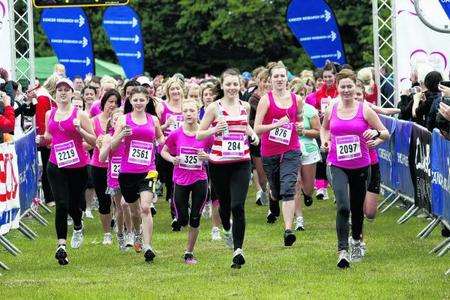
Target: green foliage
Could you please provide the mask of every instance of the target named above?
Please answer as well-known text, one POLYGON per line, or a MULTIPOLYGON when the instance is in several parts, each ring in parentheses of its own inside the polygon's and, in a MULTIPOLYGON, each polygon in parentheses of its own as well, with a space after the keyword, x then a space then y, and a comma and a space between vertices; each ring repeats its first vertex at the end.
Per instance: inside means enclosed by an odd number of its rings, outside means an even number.
MULTIPOLYGON (((288 28, 285 19, 286 10, 290 0, 171 0, 151 1, 135 0, 130 3, 141 16, 145 51, 145 69, 151 74, 159 73, 170 74, 180 72, 190 75, 207 73, 218 74, 224 69, 231 66, 244 70, 251 70, 270 61, 283 60, 292 72, 299 72, 305 68, 311 68, 312 64, 308 57, 288 28)), ((371 64, 373 60, 371 5, 370 1, 346 0, 330 0, 329 3, 335 11, 340 27, 349 64, 359 67, 371 64)), ((104 8, 87 8, 86 12, 91 22, 91 29, 95 43, 94 50, 96 57, 113 62, 117 60, 101 25, 104 8)), ((36 56, 47 56, 52 54, 51 49, 38 23, 40 10, 35 10, 35 30, 36 56)))

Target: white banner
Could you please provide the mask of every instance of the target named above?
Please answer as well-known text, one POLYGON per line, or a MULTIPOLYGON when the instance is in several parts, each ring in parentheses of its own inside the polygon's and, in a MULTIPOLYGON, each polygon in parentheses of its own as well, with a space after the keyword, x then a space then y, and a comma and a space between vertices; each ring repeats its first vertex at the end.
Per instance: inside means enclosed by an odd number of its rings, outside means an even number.
POLYGON ((15 229, 19 227, 20 216, 19 179, 19 175, 17 161, 17 157, 14 144, 10 143, 0 144, 0 235, 4 235, 11 229, 15 229))
MULTIPOLYGON (((395 0, 395 16, 396 36, 395 34, 396 46, 395 44, 397 62, 395 67, 397 75, 397 87, 401 90, 406 89, 411 87, 410 76, 411 70, 417 61, 428 62, 434 70, 439 71, 446 79, 449 73, 450 53, 450 34, 434 31, 423 23, 418 16, 414 6, 414 1, 410 0, 395 0)), ((422 0, 420 4, 424 11, 433 13, 426 13, 427 21, 433 24, 445 24, 449 23, 448 17, 438 0, 422 0)))
POLYGON ((14 28, 12 23, 14 23, 10 20, 11 14, 10 7, 7 0, 0 0, 0 38, 1 42, 0 51, 0 67, 5 69, 8 71, 10 79, 13 78, 15 73, 13 69, 14 63, 13 53, 14 45, 12 40, 13 32, 14 28))

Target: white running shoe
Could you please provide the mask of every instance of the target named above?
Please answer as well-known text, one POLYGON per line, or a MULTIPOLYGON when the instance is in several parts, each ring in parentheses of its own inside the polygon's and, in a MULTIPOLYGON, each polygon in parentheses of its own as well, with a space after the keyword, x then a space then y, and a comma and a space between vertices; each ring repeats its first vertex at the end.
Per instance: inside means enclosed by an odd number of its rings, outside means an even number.
POLYGON ((364 256, 360 240, 354 240, 352 244, 351 249, 350 260, 353 262, 360 262, 364 256))
POLYGON ((338 267, 342 269, 349 268, 350 266, 350 261, 348 253, 346 250, 342 250, 338 252, 340 253, 339 254, 337 266, 338 267))
POLYGON ((83 228, 79 229, 81 230, 74 230, 73 233, 71 241, 71 247, 75 249, 79 248, 82 244, 84 239, 83 230, 83 228))
POLYGON ((133 247, 134 243, 134 236, 133 232, 129 232, 125 234, 125 239, 126 247, 133 247))
POLYGON ((90 219, 94 219, 94 217, 91 210, 86 209, 85 213, 85 217, 90 219))
POLYGON ((302 231, 306 230, 304 228, 304 220, 302 216, 300 216, 296 218, 295 223, 295 230, 298 231, 302 231))
POLYGON ((258 206, 264 205, 262 203, 262 201, 261 199, 263 191, 262 190, 258 190, 255 195, 256 200, 255 201, 258 206))
POLYGON ((328 191, 325 187, 324 192, 323 200, 329 200, 329 198, 328 191))
POLYGON ((67 220, 67 224, 68 226, 72 226, 73 224, 73 220, 71 216, 69 215, 68 214, 67 220))
POLYGON ((203 209, 202 216, 203 218, 208 219, 211 217, 212 212, 211 201, 208 201, 206 205, 205 205, 203 209))
POLYGON ((325 189, 321 188, 319 188, 318 190, 317 188, 316 194, 316 198, 319 200, 324 200, 325 189))
POLYGON ((126 244, 125 237, 127 237, 123 234, 125 233, 117 233, 117 238, 120 252, 121 251, 125 251, 126 249, 126 244))
POLYGON ((110 233, 105 233, 104 236, 102 244, 105 245, 112 245, 113 241, 112 238, 112 234, 110 233))
POLYGON ((218 241, 222 239, 220 233, 220 229, 217 227, 213 227, 211 231, 212 240, 214 241, 218 241))
POLYGON ((229 231, 227 231, 223 230, 223 235, 225 243, 226 244, 228 248, 233 249, 234 245, 233 242, 233 238, 231 229, 231 227, 229 231))

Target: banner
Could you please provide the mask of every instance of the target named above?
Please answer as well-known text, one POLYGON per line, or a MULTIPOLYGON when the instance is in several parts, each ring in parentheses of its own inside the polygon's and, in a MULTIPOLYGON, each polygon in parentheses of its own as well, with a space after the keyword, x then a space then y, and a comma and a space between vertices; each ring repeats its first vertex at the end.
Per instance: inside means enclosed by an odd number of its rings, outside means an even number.
POLYGON ((328 60, 342 64, 346 63, 345 53, 341 39, 337 22, 333 11, 327 3, 323 0, 292 0, 288 6, 286 18, 289 27, 298 41, 309 56, 316 67, 323 67, 328 60))
POLYGON ((43 10, 41 15, 40 24, 46 34, 50 44, 58 58, 59 63, 63 64, 66 69, 66 76, 72 79, 76 76, 81 76, 84 78, 87 73, 94 74, 94 64, 93 48, 90 29, 88 20, 84 12, 81 8, 54 8, 43 10))
POLYGON ((409 161, 410 146, 412 129, 412 122, 397 120, 394 134, 395 138, 395 146, 396 158, 393 163, 393 179, 394 187, 399 190, 400 193, 413 199, 415 197, 413 184, 412 182, 409 161))
POLYGON ((439 130, 435 129, 432 135, 432 142, 431 163, 432 179, 431 183, 432 193, 432 213, 437 216, 442 216, 446 218, 446 220, 450 221, 450 171, 449 173, 450 165, 450 141, 444 139, 444 137, 440 134, 439 130))
POLYGON ((31 207, 31 204, 37 194, 38 178, 38 165, 36 144, 35 140, 36 136, 35 130, 33 130, 15 142, 15 148, 17 156, 21 158, 17 161, 18 167, 19 177, 20 203, 21 211, 24 212, 31 207))
POLYGON ((412 128, 411 143, 409 158, 409 162, 412 180, 415 192, 415 205, 428 211, 431 211, 431 142, 431 133, 425 128, 415 123, 412 128))
MULTIPOLYGON (((395 69, 398 75, 397 82, 399 89, 403 90, 411 87, 410 75, 413 66, 419 61, 429 63, 434 69, 442 74, 449 74, 450 50, 449 34, 435 31, 425 25, 418 16, 414 6, 414 1, 408 0, 395 0, 395 34, 396 64, 395 69)), ((448 24, 447 8, 449 1, 445 0, 422 0, 420 5, 428 11, 427 19, 430 23, 441 24, 448 24)))
POLYGON ((395 143, 395 133, 396 119, 386 116, 380 115, 380 119, 384 125, 388 130, 391 136, 389 140, 385 141, 377 147, 378 153, 379 163, 381 176, 381 180, 385 186, 394 190, 395 190, 394 180, 393 175, 393 162, 397 159, 394 147, 395 143))
POLYGON ((141 30, 141 24, 140 19, 136 12, 129 6, 117 6, 115 7, 109 7, 105 12, 103 18, 103 27, 111 43, 112 47, 115 52, 120 64, 124 70, 127 78, 131 78, 144 74, 144 51, 141 30))
POLYGON ((0 0, 0 34, 2 46, 0 48, 0 67, 7 70, 11 79, 15 73, 15 70, 13 70, 13 66, 15 66, 15 49, 13 37, 14 37, 14 29, 13 25, 11 21, 11 13, 9 5, 7 0, 0 0))
POLYGON ((4 235, 11 229, 15 229, 19 227, 20 213, 19 188, 19 176, 17 164, 17 157, 14 145, 9 143, 0 144, 0 235, 4 235))

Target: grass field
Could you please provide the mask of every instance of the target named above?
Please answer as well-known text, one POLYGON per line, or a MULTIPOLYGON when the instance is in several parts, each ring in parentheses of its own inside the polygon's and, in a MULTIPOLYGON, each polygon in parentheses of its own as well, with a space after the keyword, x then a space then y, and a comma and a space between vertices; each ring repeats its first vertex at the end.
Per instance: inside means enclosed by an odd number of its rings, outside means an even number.
POLYGON ((199 263, 193 266, 185 265, 182 260, 186 239, 186 232, 174 233, 170 231, 168 205, 164 202, 157 203, 158 213, 155 220, 154 246, 158 256, 152 265, 144 264, 142 255, 132 252, 120 253, 116 246, 106 247, 99 244, 102 238, 99 219, 87 220, 85 228, 85 242, 82 248, 75 250, 69 249, 70 265, 63 267, 59 266, 54 258, 55 242, 53 215, 44 214, 53 225, 44 227, 31 220, 25 221, 40 234, 36 241, 29 241, 16 230, 7 237, 24 252, 20 256, 14 257, 1 250, 0 259, 11 267, 11 271, 4 271, 0 279, 0 299, 68 299, 187 298, 264 298, 312 298, 316 299, 343 298, 450 299, 450 278, 443 275, 450 266, 450 255, 440 258, 428 254, 429 250, 441 240, 440 230, 436 230, 427 240, 420 240, 414 237, 426 224, 425 220, 415 218, 402 225, 396 225, 395 220, 403 213, 398 209, 392 209, 372 223, 366 223, 365 229, 368 252, 362 263, 352 264, 350 269, 343 271, 336 268, 335 208, 332 201, 316 202, 304 212, 306 220, 306 231, 297 234, 297 243, 290 249, 285 249, 282 245, 283 228, 280 222, 269 226, 265 221, 266 208, 255 206, 252 191, 246 204, 247 220, 247 229, 244 247, 247 263, 241 270, 230 269, 231 253, 222 242, 211 242, 210 237, 210 220, 203 220, 199 239, 195 253, 199 263))

